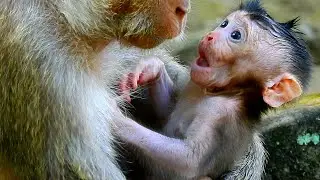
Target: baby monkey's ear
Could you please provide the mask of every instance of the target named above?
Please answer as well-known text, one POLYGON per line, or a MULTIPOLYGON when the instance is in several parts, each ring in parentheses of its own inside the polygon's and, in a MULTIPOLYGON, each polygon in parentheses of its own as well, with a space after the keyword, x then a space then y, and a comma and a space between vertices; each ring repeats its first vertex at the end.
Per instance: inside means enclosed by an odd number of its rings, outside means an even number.
POLYGON ((267 83, 263 91, 263 97, 264 101, 272 107, 278 107, 285 103, 289 102, 295 98, 299 97, 302 93, 302 89, 300 84, 294 76, 288 73, 286 73, 279 76, 277 77, 271 81, 267 83))

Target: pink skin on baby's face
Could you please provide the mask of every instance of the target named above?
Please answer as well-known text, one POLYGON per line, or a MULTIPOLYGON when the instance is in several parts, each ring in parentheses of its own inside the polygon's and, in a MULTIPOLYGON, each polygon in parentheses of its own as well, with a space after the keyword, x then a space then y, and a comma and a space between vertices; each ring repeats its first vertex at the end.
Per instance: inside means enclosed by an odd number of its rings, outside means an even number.
POLYGON ((202 87, 212 87, 210 86, 219 87, 224 86, 228 84, 230 80, 230 73, 236 61, 243 57, 247 55, 245 50, 247 41, 247 21, 243 20, 239 21, 237 17, 240 15, 234 13, 227 17, 227 19, 217 28, 213 31, 209 32, 200 42, 198 49, 199 53, 199 57, 192 63, 191 70, 191 77, 192 81, 202 87))

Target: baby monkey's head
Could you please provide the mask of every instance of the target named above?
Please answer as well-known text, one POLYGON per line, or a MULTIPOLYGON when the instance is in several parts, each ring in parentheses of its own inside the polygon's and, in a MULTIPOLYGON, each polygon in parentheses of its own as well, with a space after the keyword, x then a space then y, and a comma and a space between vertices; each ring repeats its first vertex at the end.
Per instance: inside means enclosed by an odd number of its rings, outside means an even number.
POLYGON ((268 104, 273 107, 277 107, 301 95, 303 89, 305 89, 310 77, 312 60, 304 41, 299 37, 300 33, 295 29, 297 18, 285 23, 279 23, 269 16, 265 9, 261 6, 260 1, 256 0, 241 4, 239 9, 228 15, 222 23, 213 31, 207 34, 201 41, 199 45, 199 57, 193 62, 191 70, 191 78, 195 83, 204 88, 211 88, 238 87, 239 84, 246 84, 253 87, 259 87, 264 100, 268 104))

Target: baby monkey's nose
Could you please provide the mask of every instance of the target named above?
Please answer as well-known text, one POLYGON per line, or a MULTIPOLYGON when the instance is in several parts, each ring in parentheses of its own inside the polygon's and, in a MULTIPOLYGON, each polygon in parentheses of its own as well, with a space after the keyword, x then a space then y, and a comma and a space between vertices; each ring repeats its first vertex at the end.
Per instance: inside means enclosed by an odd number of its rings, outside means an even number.
POLYGON ((207 41, 215 41, 217 38, 217 33, 213 32, 210 32, 207 36, 207 38, 206 36, 207 41))

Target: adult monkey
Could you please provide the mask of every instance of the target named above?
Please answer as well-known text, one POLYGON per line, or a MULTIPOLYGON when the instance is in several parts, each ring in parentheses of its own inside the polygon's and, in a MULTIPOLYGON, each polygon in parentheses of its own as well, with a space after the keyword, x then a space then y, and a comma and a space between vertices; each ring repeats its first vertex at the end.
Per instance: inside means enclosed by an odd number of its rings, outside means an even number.
POLYGON ((120 61, 113 62, 111 57, 101 56, 102 50, 113 39, 142 48, 153 48, 166 40, 178 36, 183 30, 185 22, 185 16, 189 6, 189 0, 41 0, 1 0, 0 5, 0 121, 0 179, 9 179, 125 179, 115 162, 115 153, 112 145, 113 137, 110 130, 113 121, 123 117, 114 99, 117 95, 110 89, 112 82, 107 75, 122 72, 120 61), (106 71, 102 71, 102 64, 113 65, 106 71))

